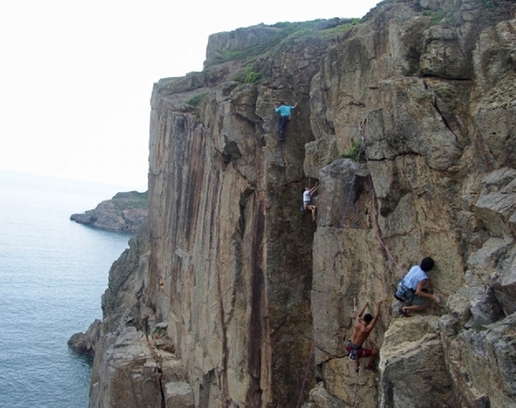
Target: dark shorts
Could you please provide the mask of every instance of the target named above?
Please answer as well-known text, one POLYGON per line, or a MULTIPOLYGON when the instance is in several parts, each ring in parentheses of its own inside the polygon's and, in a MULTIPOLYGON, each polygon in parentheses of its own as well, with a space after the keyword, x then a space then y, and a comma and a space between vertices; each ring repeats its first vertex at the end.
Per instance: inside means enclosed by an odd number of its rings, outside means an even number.
POLYGON ((409 305, 415 305, 423 307, 425 307, 425 299, 419 296, 414 294, 413 298, 412 299, 409 303, 409 305))
POLYGON ((414 290, 407 287, 403 284, 402 280, 398 285, 397 290, 394 296, 398 301, 403 302, 408 306, 411 305, 415 305, 425 307, 425 299, 415 294, 414 290))
POLYGON ((369 357, 373 354, 373 350, 371 349, 362 348, 361 346, 358 346, 349 341, 346 346, 346 351, 348 352, 351 359, 358 359, 364 357, 369 357))

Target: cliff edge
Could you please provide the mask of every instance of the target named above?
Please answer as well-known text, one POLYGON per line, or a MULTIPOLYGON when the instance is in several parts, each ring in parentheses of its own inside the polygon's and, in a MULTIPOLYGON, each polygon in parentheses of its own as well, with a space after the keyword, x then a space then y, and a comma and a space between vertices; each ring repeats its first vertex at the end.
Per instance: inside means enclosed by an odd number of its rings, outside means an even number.
POLYGON ((96 348, 89 407, 308 407, 516 407, 516 242, 516 7, 512 0, 395 0, 382 2, 361 20, 333 20, 258 26, 210 36, 204 70, 181 78, 162 79, 154 85, 151 107, 148 222, 130 242, 130 247, 112 267, 108 289, 102 299, 104 318, 96 348), (394 290, 403 273, 427 255, 437 262, 430 276, 430 290, 443 300, 408 318, 400 317, 394 290), (357 308, 384 298, 379 321, 365 346, 380 348, 378 372, 355 371, 345 349, 357 308), (279 143, 274 109, 282 101, 297 105, 284 143, 279 143), (299 210, 302 190, 319 182, 316 223, 299 210))

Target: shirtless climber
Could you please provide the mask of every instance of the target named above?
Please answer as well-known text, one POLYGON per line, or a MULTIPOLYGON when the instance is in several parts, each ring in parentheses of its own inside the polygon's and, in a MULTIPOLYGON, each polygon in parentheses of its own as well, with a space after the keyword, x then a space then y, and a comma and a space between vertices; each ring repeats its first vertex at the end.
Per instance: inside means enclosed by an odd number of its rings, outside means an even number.
POLYGON ((364 311, 368 307, 369 303, 367 302, 362 309, 357 315, 354 323, 353 334, 350 341, 346 344, 346 349, 351 359, 355 361, 354 368, 356 372, 358 372, 360 363, 359 362, 360 358, 365 357, 370 357, 365 367, 365 368, 374 371, 375 369, 374 362, 379 354, 379 349, 370 349, 362 348, 362 346, 368 337, 375 325, 380 315, 380 308, 383 301, 379 300, 376 304, 376 311, 374 317, 368 313, 364 315, 364 311))

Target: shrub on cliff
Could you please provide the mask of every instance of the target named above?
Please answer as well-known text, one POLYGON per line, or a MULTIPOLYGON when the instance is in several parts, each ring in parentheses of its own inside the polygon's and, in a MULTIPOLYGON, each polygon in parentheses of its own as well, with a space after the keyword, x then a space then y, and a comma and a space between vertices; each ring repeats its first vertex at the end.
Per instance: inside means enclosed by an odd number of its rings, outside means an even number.
POLYGON ((257 70, 253 67, 248 67, 236 73, 232 78, 233 81, 248 83, 252 84, 257 82, 262 79, 263 76, 261 72, 257 70))
POLYGON ((187 101, 187 105, 188 104, 195 107, 199 105, 207 94, 208 94, 208 91, 205 91, 194 96, 187 101))
POLYGON ((355 141, 350 149, 346 152, 341 155, 341 158, 349 158, 355 161, 360 162, 365 162, 366 160, 365 154, 361 147, 361 141, 360 139, 356 141, 355 141))

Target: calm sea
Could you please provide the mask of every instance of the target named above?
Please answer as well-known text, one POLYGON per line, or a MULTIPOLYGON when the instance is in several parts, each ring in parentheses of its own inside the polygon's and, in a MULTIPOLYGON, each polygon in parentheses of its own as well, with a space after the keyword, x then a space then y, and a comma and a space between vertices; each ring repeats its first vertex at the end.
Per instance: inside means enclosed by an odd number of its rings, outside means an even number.
POLYGON ((75 332, 84 332, 95 318, 101 318, 100 298, 107 286, 109 267, 128 246, 129 235, 94 230, 69 220, 71 214, 94 208, 100 201, 110 198, 119 191, 114 187, 23 175, 15 173, 0 171, 0 408, 87 408, 91 368, 88 362, 68 349, 67 341, 75 332))

